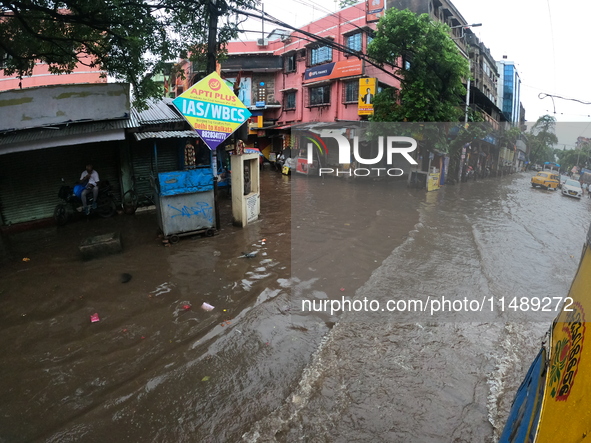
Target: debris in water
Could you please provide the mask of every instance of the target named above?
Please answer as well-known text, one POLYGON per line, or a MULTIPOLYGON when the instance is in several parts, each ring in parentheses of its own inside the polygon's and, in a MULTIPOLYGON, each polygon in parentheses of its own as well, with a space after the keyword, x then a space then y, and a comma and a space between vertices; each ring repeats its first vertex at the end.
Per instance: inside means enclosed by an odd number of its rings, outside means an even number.
POLYGON ((345 288, 340 288, 341 293, 342 292, 345 291, 345 288))
POLYGON ((259 251, 253 251, 255 252, 245 253, 247 252, 242 252, 243 255, 239 258, 252 258, 256 256, 258 252, 259 251))
POLYGON ((100 319, 98 313, 95 313, 91 315, 90 318, 91 323, 92 323, 100 321, 100 319))
POLYGON ((204 376, 201 381, 204 382, 209 380, 211 378, 208 376, 204 376))
POLYGON ((132 279, 132 275, 128 273, 122 273, 121 276, 120 281, 121 279, 121 283, 126 283, 128 282, 132 279))
POLYGON ((29 260, 31 259, 26 257, 21 260, 24 262, 26 262, 31 261, 29 260))
POLYGON ((191 309, 191 305, 190 304, 186 304, 181 308, 186 311, 191 309))
POLYGON ((214 308, 215 307, 209 304, 204 302, 201 307, 203 310, 208 311, 212 311, 214 308))

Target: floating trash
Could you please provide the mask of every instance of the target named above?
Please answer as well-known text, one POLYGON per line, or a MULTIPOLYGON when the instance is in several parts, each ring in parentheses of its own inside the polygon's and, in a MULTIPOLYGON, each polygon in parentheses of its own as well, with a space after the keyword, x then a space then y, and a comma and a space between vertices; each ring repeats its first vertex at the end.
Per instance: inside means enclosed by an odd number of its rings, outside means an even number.
POLYGON ((90 318, 91 323, 97 322, 100 321, 99 314, 97 313, 95 313, 91 315, 90 318))
POLYGON ((214 308, 215 307, 209 304, 204 302, 201 307, 203 310, 208 311, 212 311, 214 308))

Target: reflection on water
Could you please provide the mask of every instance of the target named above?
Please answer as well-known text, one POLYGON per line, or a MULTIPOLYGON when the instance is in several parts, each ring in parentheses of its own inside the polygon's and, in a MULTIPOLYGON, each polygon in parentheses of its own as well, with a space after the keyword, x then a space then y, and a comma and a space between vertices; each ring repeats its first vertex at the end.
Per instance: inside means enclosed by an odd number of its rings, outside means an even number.
POLYGON ((590 200, 575 201, 553 193, 530 189, 528 174, 464 184, 432 193, 408 189, 401 183, 346 180, 312 180, 265 171, 262 175, 261 220, 244 230, 230 226, 229 200, 222 200, 223 230, 215 238, 187 238, 165 249, 156 234, 154 215, 142 214, 23 233, 4 239, 0 289, 0 374, 0 441, 104 441, 106 435, 114 441, 240 441, 293 441, 313 438, 325 441, 490 441, 503 422, 514 392, 549 325, 546 317, 520 317, 513 313, 497 313, 484 319, 414 318, 410 321, 383 314, 369 318, 360 313, 331 314, 302 312, 298 300, 303 298, 422 297, 428 294, 480 294, 501 295, 566 294, 575 270, 588 220, 590 200), (87 262, 78 261, 77 246, 85 236, 121 229, 124 254, 87 262), (121 273, 132 274, 130 282, 122 284, 121 273), (215 307, 211 312, 200 309, 204 301, 215 307), (240 257, 245 252, 259 251, 254 258, 240 257), (100 322, 90 323, 89 316, 97 312, 100 322))

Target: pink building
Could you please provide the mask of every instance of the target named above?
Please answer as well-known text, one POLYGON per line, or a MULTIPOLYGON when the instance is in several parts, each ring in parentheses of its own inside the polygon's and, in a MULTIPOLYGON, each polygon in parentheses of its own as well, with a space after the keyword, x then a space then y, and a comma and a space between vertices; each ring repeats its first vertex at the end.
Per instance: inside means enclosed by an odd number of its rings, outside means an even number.
POLYGON ((69 74, 56 75, 49 72, 47 63, 36 63, 32 75, 23 77, 22 80, 13 75, 7 77, 0 69, 0 91, 5 91, 14 89, 63 84, 100 83, 107 83, 106 76, 101 77, 102 71, 95 67, 89 67, 83 58, 81 63, 75 68, 73 73, 69 74))
MULTIPOLYGON (((264 38, 243 42, 231 42, 228 46, 228 58, 221 63, 221 76, 233 83, 240 77, 239 97, 254 115, 249 123, 250 135, 246 144, 253 146, 255 142, 267 154, 292 145, 288 129, 312 122, 353 122, 367 119, 368 112, 361 112, 366 100, 371 101, 374 94, 386 86, 398 87, 400 82, 391 75, 373 66, 355 54, 365 54, 378 20, 375 14, 367 14, 364 6, 358 4, 322 18, 292 32, 276 29, 264 38), (350 53, 338 50, 325 42, 319 42, 304 33, 311 34, 348 49, 350 53)), ((180 64, 186 68, 186 79, 182 84, 176 83, 176 95, 180 94, 200 77, 190 70, 192 65, 185 61, 180 64)))

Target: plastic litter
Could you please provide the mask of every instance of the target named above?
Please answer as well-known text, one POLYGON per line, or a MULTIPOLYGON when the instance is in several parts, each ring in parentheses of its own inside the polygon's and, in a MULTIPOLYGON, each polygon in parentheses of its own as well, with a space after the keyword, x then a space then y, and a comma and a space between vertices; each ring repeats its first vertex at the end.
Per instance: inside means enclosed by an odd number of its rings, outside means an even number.
POLYGON ((211 378, 208 376, 204 376, 201 381, 204 382, 209 380, 211 378))
POLYGON ((100 319, 98 313, 95 313, 91 315, 90 318, 91 323, 92 323, 100 321, 100 319))
POLYGON ((24 262, 26 262, 31 261, 29 260, 31 259, 26 257, 21 260, 24 262))
POLYGON ((204 302, 201 307, 203 310, 208 311, 212 311, 214 308, 215 307, 209 304, 204 302))
POLYGON ((191 309, 191 305, 190 304, 186 304, 182 306, 183 310, 185 310, 186 311, 191 309))

